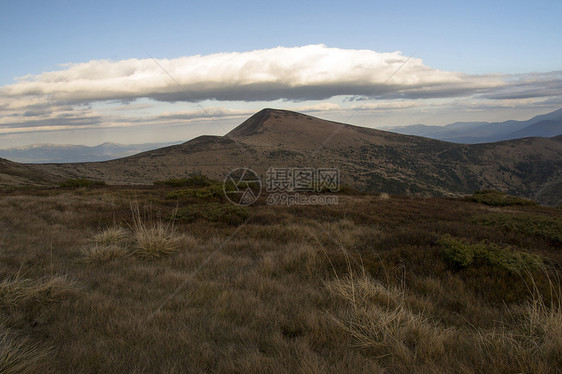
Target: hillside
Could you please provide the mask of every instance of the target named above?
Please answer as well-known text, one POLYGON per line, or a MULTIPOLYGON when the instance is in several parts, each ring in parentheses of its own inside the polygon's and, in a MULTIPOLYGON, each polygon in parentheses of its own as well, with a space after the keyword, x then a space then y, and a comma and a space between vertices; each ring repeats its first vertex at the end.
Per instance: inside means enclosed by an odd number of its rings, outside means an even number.
POLYGON ((56 164, 41 165, 42 170, 60 180, 71 177, 85 177, 103 180, 110 184, 151 184, 154 180, 182 177, 197 171, 221 180, 231 169, 244 166, 252 168, 262 175, 270 167, 340 167, 341 182, 361 190, 382 191, 393 193, 430 193, 435 194, 468 193, 480 189, 495 189, 538 200, 544 204, 562 204, 562 194, 547 187, 562 181, 562 142, 560 138, 529 138, 495 143, 471 145, 457 144, 333 122, 289 111, 264 109, 224 136, 202 136, 180 145, 167 147, 116 160, 96 163, 56 164))
POLYGON ((21 164, 0 158, 0 187, 14 186, 47 185, 51 185, 57 182, 58 178, 47 171, 41 166, 27 165, 21 164))
POLYGON ((395 127, 387 130, 403 134, 422 136, 434 139, 458 143, 471 144, 493 142, 516 139, 527 137, 550 137, 562 134, 562 108, 553 112, 536 116, 528 120, 522 121, 517 121, 513 120, 501 122, 458 122, 443 126, 414 125, 395 127))
POLYGON ((562 203, 562 198, 556 187, 562 182, 562 138, 529 138, 493 143, 469 145, 449 143, 420 137, 398 134, 328 121, 298 113, 280 110, 264 109, 224 136, 202 136, 180 145, 170 146, 115 160, 91 163, 25 165, 4 161, 0 170, 1 184, 47 184, 73 177, 85 177, 105 181, 110 184, 150 184, 156 180, 186 176, 196 171, 221 180, 231 169, 243 166, 250 167, 262 175, 270 167, 336 167, 340 169, 342 183, 361 190, 397 193, 429 193, 436 194, 467 193, 480 189, 494 189, 535 199, 546 204, 558 205, 562 203))

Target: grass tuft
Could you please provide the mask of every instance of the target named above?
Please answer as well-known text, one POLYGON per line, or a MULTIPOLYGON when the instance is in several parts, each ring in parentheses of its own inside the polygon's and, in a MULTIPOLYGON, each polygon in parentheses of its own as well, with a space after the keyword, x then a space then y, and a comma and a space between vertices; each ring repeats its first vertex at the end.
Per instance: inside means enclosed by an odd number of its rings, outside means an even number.
POLYGON ((106 246, 117 245, 121 244, 125 241, 130 237, 129 231, 124 228, 120 227, 109 227, 98 232, 93 236, 92 240, 97 244, 102 246, 106 246))
POLYGON ((7 278, 0 282, 0 303, 9 306, 19 306, 25 304, 40 304, 42 305, 62 300, 75 290, 75 284, 67 276, 61 275, 54 275, 52 276, 47 276, 38 280, 33 280, 17 276, 13 277, 7 278))
POLYGON ((44 347, 27 339, 17 337, 9 331, 0 326, 0 373, 10 374, 29 373, 37 373, 44 372, 45 368, 43 364, 44 360, 48 359, 52 354, 52 350, 44 347))
POLYGON ((126 247, 118 245, 112 244, 95 244, 95 245, 87 247, 82 248, 81 252, 82 256, 82 261, 86 263, 98 263, 107 262, 112 260, 126 255, 129 253, 126 247))
POLYGON ((352 338, 353 345, 365 351, 385 363, 400 367, 409 367, 422 363, 437 363, 445 352, 445 346, 453 335, 453 330, 438 325, 422 314, 412 312, 405 304, 403 291, 396 287, 387 287, 371 278, 365 274, 358 276, 349 275, 327 283, 327 288, 331 294, 344 300, 348 306, 347 311, 341 316, 332 316, 332 320, 352 338))
POLYGON ((138 257, 149 260, 174 253, 179 250, 179 245, 183 238, 175 232, 174 221, 173 217, 168 223, 164 223, 161 219, 155 221, 150 219, 144 219, 141 214, 139 206, 131 203, 131 208, 133 219, 132 229, 134 242, 133 247, 133 253, 138 257))

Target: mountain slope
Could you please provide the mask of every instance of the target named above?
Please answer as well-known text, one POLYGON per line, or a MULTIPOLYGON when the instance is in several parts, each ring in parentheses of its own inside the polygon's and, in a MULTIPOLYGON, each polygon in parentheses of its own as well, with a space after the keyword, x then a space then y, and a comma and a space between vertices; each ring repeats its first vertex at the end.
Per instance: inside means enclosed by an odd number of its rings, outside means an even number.
POLYGON ((550 204, 562 204, 562 196, 552 188, 562 180, 562 137, 549 138, 530 138, 493 143, 471 145, 448 143, 442 141, 337 123, 289 111, 266 109, 257 113, 225 136, 202 136, 180 145, 167 147, 116 160, 94 163, 56 164, 41 165, 44 171, 60 179, 70 177, 86 177, 104 180, 108 183, 121 184, 139 183, 149 184, 156 180, 181 177, 197 171, 222 180, 229 171, 238 167, 250 167, 263 176, 269 167, 335 167, 340 169, 342 183, 364 190, 398 193, 468 193, 478 189, 491 188, 535 199, 550 204))
POLYGON ((557 120, 546 120, 540 121, 524 128, 513 133, 509 134, 509 137, 515 138, 532 137, 551 137, 556 136, 562 134, 562 119, 557 120))
POLYGON ((537 116, 525 121, 508 121, 492 123, 481 122, 455 123, 443 126, 437 126, 417 125, 397 127, 389 129, 398 133, 405 134, 422 136, 445 141, 469 144, 492 142, 515 139, 526 137, 551 137, 557 135, 562 134, 562 109, 553 112, 537 116))
POLYGON ((40 166, 28 165, 21 164, 0 158, 0 187, 35 185, 51 185, 58 180, 57 176, 52 174, 44 168, 40 166))

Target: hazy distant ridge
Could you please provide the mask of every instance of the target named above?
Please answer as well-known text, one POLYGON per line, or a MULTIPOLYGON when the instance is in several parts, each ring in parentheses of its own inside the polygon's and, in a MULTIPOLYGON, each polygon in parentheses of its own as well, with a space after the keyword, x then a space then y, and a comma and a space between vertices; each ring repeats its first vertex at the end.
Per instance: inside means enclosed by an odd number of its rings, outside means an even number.
POLYGON ((4 158, 12 161, 24 163, 56 163, 105 161, 129 156, 146 151, 180 143, 181 142, 155 143, 150 143, 127 145, 108 142, 96 146, 72 145, 44 144, 37 144, 0 150, 0 158, 4 158))
POLYGON ((513 120, 501 122, 458 122, 443 126, 414 125, 395 127, 386 130, 402 134, 422 136, 439 140, 466 144, 485 143, 506 140, 510 140, 528 137, 551 137, 562 134, 562 109, 546 114, 537 116, 525 121, 517 121, 513 120))

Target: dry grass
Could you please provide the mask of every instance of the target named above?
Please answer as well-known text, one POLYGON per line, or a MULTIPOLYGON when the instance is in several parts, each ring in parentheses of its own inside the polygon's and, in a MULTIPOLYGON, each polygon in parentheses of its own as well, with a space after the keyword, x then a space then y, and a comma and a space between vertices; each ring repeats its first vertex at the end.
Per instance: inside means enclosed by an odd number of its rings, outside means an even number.
MULTIPOLYGON (((148 187, 131 190, 118 187, 105 187, 94 190, 53 191, 27 190, 0 197, 0 300, 0 319, 8 335, 1 335, 6 347, 15 346, 6 356, 31 363, 38 361, 55 372, 239 372, 382 373, 419 372, 555 372, 560 363, 560 279, 562 254, 558 243, 524 232, 482 225, 472 221, 488 207, 467 201, 411 198, 393 195, 389 200, 369 195, 342 196, 339 206, 272 207, 259 203, 248 208, 249 222, 237 227, 222 221, 172 221, 177 202, 167 199, 169 187, 148 187), (457 267, 445 258, 439 239, 446 235, 473 243, 486 243, 542 256, 545 266, 522 275, 477 257, 466 267, 457 267), (21 342, 38 349, 30 357, 16 345, 21 342), (136 195, 137 206, 131 209, 130 197, 136 195), (46 357, 40 347, 54 347, 46 357), (23 217, 22 210, 35 213, 23 217)), ((536 206, 494 207, 535 216, 561 217, 562 211, 536 206)), ((207 202, 188 201, 196 209, 207 202)))
POLYGON ((161 219, 153 219, 144 217, 138 203, 131 203, 132 223, 128 229, 118 226, 108 227, 94 234, 91 240, 92 244, 81 248, 82 261, 89 263, 98 263, 107 262, 131 254, 146 260, 152 260, 165 255, 169 255, 177 252, 182 244, 192 249, 196 244, 196 240, 187 235, 181 235, 176 232, 174 226, 174 216, 166 224, 161 219))
POLYGON ((393 286, 386 286, 370 277, 361 268, 358 275, 351 274, 326 282, 326 287, 331 295, 343 301, 345 306, 341 309, 335 308, 328 314, 333 322, 352 339, 352 345, 371 355, 386 366, 399 371, 421 371, 440 372, 448 370, 459 372, 472 368, 475 372, 500 373, 508 371, 542 373, 555 373, 562 365, 562 310, 560 302, 560 286, 550 282, 552 292, 557 293, 558 304, 547 306, 536 287, 528 301, 516 306, 505 307, 504 313, 509 316, 500 326, 489 329, 448 327, 436 322, 438 316, 429 316, 413 310, 412 305, 418 296, 414 295, 406 296, 406 290, 393 286))
POLYGON ((326 286, 331 294, 343 299, 349 307, 342 316, 331 316, 334 322, 353 339, 353 345, 365 351, 387 365, 396 368, 411 368, 426 364, 436 365, 440 363, 445 352, 445 345, 450 342, 454 334, 454 329, 441 327, 422 314, 413 312, 405 305, 404 292, 396 287, 387 287, 364 274, 356 277, 350 275, 328 282, 326 286))
POLYGON ((133 254, 141 258, 149 260, 157 258, 164 255, 168 255, 177 252, 183 238, 175 232, 174 221, 173 217, 167 224, 160 219, 155 220, 143 218, 138 204, 131 204, 133 223, 131 227, 133 234, 133 254))
POLYGON ((91 244, 84 246, 81 250, 81 258, 83 262, 90 263, 100 263, 107 262, 126 255, 130 254, 129 245, 130 245, 131 233, 125 228, 113 225, 95 233, 91 239, 91 244))
POLYGON ((103 246, 120 245, 125 241, 129 239, 130 235, 129 231, 122 227, 117 226, 113 226, 104 229, 98 232, 92 237, 92 241, 97 244, 103 246))
POLYGON ((560 283, 550 281, 552 292, 557 295, 551 299, 558 300, 547 307, 544 298, 533 282, 532 289, 532 297, 524 304, 512 307, 510 313, 512 318, 509 325, 511 331, 507 332, 507 336, 499 340, 504 344, 509 343, 507 348, 517 361, 523 371, 550 372, 551 368, 562 368, 562 308, 560 283))
POLYGON ((49 369, 44 365, 44 361, 50 357, 53 353, 52 349, 46 348, 25 338, 19 338, 0 325, 0 373, 9 374, 32 373, 44 373, 49 369))
POLYGON ((101 244, 95 244, 81 248, 81 258, 83 262, 88 263, 101 263, 110 261, 129 254, 130 253, 126 247, 118 245, 110 244, 105 245, 101 244))
POLYGON ((18 306, 24 304, 45 304, 60 301, 64 299, 75 290, 75 283, 66 276, 62 275, 47 276, 37 280, 27 279, 16 275, 5 279, 0 282, 0 303, 5 306, 18 306))

